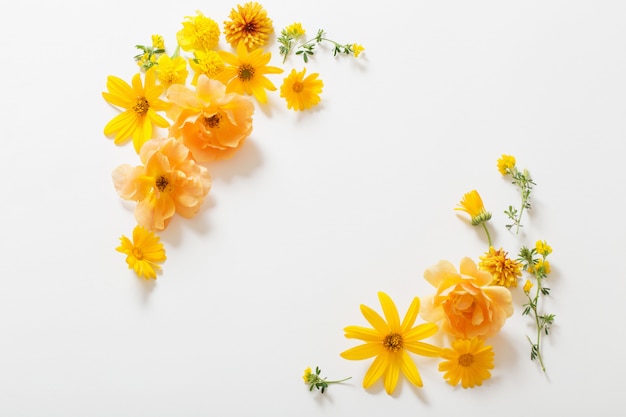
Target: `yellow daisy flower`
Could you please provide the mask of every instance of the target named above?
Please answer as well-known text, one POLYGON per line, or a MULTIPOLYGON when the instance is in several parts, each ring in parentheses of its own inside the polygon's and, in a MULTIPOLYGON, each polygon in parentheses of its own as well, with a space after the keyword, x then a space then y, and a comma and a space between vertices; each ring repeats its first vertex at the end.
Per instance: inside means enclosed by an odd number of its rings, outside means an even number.
POLYGON ((245 4, 237 6, 237 10, 232 9, 229 16, 231 20, 224 22, 224 32, 226 40, 234 49, 242 42, 250 50, 260 47, 266 44, 273 30, 272 20, 267 17, 266 11, 258 2, 249 2, 245 4))
POLYGON ((458 339, 454 341, 451 348, 444 349, 441 356, 446 361, 439 363, 439 371, 444 372, 443 378, 450 384, 454 386, 461 382, 463 388, 472 388, 476 386, 481 386, 483 381, 491 377, 489 370, 494 368, 493 360, 495 355, 491 346, 485 346, 483 340, 477 338, 470 339, 458 339))
POLYGON ((508 155, 503 154, 498 160, 497 162, 497 166, 499 171, 502 175, 505 175, 511 172, 515 166, 516 164, 516 160, 514 156, 508 155))
POLYGON ((121 236, 120 239, 121 244, 116 250, 127 255, 126 259, 129 269, 133 269, 138 276, 148 279, 156 279, 156 270, 160 270, 161 266, 157 264, 166 261, 165 251, 159 237, 154 233, 137 224, 133 231, 133 238, 132 242, 127 236, 121 236))
POLYGON ((414 298, 404 318, 401 323, 395 304, 387 294, 379 291, 378 296, 386 320, 371 308, 361 304, 361 311, 368 322, 372 325, 373 329, 357 326, 349 326, 344 329, 346 338, 353 338, 362 340, 366 343, 341 352, 342 357, 349 360, 361 360, 375 357, 364 378, 363 383, 363 388, 370 388, 380 377, 384 378, 384 386, 387 393, 391 395, 395 389, 401 372, 405 375, 410 382, 419 387, 423 385, 419 372, 416 366, 408 352, 429 357, 438 357, 441 353, 441 348, 420 341, 433 335, 438 331, 438 326, 433 323, 426 323, 414 326, 420 307, 420 301, 418 297, 414 298))
POLYGON ((266 90, 275 91, 277 87, 263 74, 278 74, 283 72, 283 69, 271 66, 267 66, 271 58, 271 52, 264 53, 260 48, 249 52, 244 43, 240 43, 236 50, 236 55, 225 51, 220 51, 220 54, 226 66, 215 78, 227 85, 227 92, 233 92, 252 95, 261 103, 266 103, 267 99, 266 90))
POLYGON ((157 73, 160 84, 167 88, 173 84, 185 84, 188 75, 187 64, 185 60, 182 56, 177 56, 173 59, 167 55, 161 55, 158 60, 157 73))
POLYGON ((290 75, 285 78, 280 90, 280 97, 285 98, 287 102, 288 109, 293 109, 297 111, 301 111, 312 107, 316 105, 321 101, 319 95, 322 92, 323 82, 316 78, 320 75, 316 73, 311 74, 305 78, 306 68, 300 72, 296 72, 293 68, 290 75))
POLYGON ((480 256, 480 261, 478 265, 479 269, 490 272, 493 277, 492 285, 500 285, 506 287, 517 287, 517 281, 522 275, 522 269, 523 265, 521 263, 507 257, 508 253, 501 248, 497 250, 492 246, 488 250, 483 256, 480 256))
POLYGON ((183 28, 177 32, 176 37, 181 48, 185 51, 206 51, 215 49, 219 42, 220 31, 217 23, 212 19, 205 16, 202 12, 198 11, 195 17, 186 16, 186 20, 182 22, 183 28))
POLYGON ((125 142, 132 137, 134 146, 137 154, 143 144, 152 137, 154 125, 164 128, 169 126, 169 122, 155 112, 167 109, 168 103, 159 99, 164 87, 156 84, 155 68, 150 68, 145 73, 145 85, 142 86, 140 73, 135 74, 132 80, 132 87, 120 78, 113 76, 107 78, 107 92, 102 93, 103 98, 112 105, 125 109, 122 113, 114 117, 104 128, 104 135, 109 136, 114 135, 114 143, 118 145, 125 142))
POLYGON ((472 190, 464 195, 463 198, 459 204, 455 209, 456 210, 464 211, 470 215, 472 225, 476 226, 481 224, 491 219, 492 214, 486 211, 482 200, 479 194, 476 190, 472 190))

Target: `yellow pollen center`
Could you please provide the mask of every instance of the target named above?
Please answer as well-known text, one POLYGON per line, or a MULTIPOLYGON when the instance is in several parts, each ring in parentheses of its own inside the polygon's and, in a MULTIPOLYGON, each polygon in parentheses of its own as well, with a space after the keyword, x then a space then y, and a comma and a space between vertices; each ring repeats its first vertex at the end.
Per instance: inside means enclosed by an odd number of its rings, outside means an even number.
POLYGON ((249 65, 245 64, 247 65, 243 65, 240 67, 238 77, 243 81, 250 81, 253 77, 255 72, 254 68, 249 65))
POLYGON ((394 352, 401 350, 403 347, 403 340, 401 335, 396 333, 391 333, 386 336, 383 341, 383 346, 388 350, 394 352))
POLYGON ((142 260, 143 258, 143 254, 141 250, 137 248, 133 248, 132 251, 132 255, 138 260, 142 260))
POLYGON ((216 114, 210 117, 205 117, 204 119, 204 123, 206 127, 211 128, 218 128, 220 124, 222 117, 219 113, 216 114))
POLYGON ((474 361, 474 356, 471 354, 467 353, 462 355, 461 355, 458 360, 459 365, 466 367, 470 366, 474 361))
POLYGON ((297 93, 298 93, 302 91, 304 86, 302 82, 297 81, 293 83, 292 90, 297 93))
POLYGON ((157 189, 161 192, 165 191, 168 187, 169 186, 169 182, 167 178, 165 176, 161 175, 162 176, 157 177, 155 183, 157 189))
POLYGON ((142 97, 137 100, 137 101, 135 105, 133 106, 133 110, 140 116, 144 116, 147 112, 150 106, 147 100, 143 97, 142 97))

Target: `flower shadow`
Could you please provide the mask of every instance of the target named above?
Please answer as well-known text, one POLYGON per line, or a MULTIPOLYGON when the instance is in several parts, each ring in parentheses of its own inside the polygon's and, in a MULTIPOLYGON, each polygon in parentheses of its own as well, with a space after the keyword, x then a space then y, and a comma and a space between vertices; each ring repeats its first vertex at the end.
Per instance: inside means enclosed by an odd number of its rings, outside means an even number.
POLYGON ((214 180, 221 180, 226 182, 230 182, 236 177, 242 176, 247 177, 262 165, 262 156, 257 144, 249 138, 246 142, 231 159, 216 161, 205 164, 214 180))

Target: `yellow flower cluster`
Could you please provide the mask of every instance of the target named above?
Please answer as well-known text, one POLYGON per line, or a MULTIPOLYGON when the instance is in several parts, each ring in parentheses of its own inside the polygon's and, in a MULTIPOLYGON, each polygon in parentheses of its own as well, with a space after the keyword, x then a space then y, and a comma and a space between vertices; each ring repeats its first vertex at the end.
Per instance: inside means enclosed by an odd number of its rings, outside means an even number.
MULTIPOLYGON (((122 235, 121 251, 127 255, 127 263, 140 277, 153 279, 160 268, 157 264, 165 260, 164 252, 154 249, 161 244, 155 233, 165 230, 176 214, 188 219, 198 214, 211 187, 211 178, 206 163, 232 158, 245 143, 253 129, 252 117, 256 109, 252 97, 261 105, 268 103, 268 93, 278 90, 271 77, 286 70, 271 64, 272 53, 264 50, 274 33, 273 23, 264 7, 258 1, 236 5, 222 23, 200 11, 184 17, 175 38, 176 46, 172 52, 166 50, 166 40, 160 34, 153 34, 149 46, 137 45, 140 53, 134 57, 139 69, 129 83, 114 75, 108 76, 102 97, 119 112, 104 127, 104 135, 111 138, 117 146, 131 141, 140 160, 139 164, 122 164, 112 172, 114 187, 121 198, 137 203, 134 211, 137 227, 133 232, 133 241, 122 235), (219 46, 222 39, 230 46, 231 51, 219 46)), ((287 109, 302 111, 318 105, 324 84, 317 73, 307 73, 305 68, 299 71, 293 68, 280 86, 280 97, 286 101, 287 109)), ((301 24, 289 25, 289 33, 297 37, 305 34, 301 24)), ((355 57, 362 51, 362 47, 354 47, 355 57)))
MULTIPOLYGON (((440 358, 439 369, 448 384, 455 386, 459 384, 464 388, 475 388, 490 378, 494 365, 495 351, 486 341, 498 334, 514 311, 512 292, 525 270, 533 275, 538 287, 533 297, 530 293, 535 284, 529 279, 524 283, 523 292, 528 299, 523 314, 531 314, 536 320, 538 333, 536 342, 531 342, 531 359, 538 358, 544 371, 540 345, 541 332, 547 333, 555 315, 539 313, 538 298, 549 293, 543 282, 550 272, 550 265, 546 258, 553 250, 545 241, 537 241, 533 249, 522 246, 518 259, 511 259, 502 248, 497 249, 493 246, 487 225, 492 218, 491 212, 487 210, 478 191, 472 190, 464 194, 459 204, 453 209, 468 213, 470 225, 482 227, 487 237, 488 250, 480 256, 478 264, 470 257, 462 258, 459 270, 449 261, 443 260, 425 270, 424 278, 435 290, 421 300, 415 296, 402 322, 390 296, 380 292, 379 297, 384 317, 365 305, 361 305, 361 312, 372 327, 349 326, 344 329, 346 338, 361 339, 365 343, 342 352, 341 357, 352 360, 374 359, 363 379, 363 387, 368 388, 381 378, 388 395, 394 392, 401 374, 418 388, 424 384, 410 354, 440 358), (445 336, 440 341, 449 341, 449 347, 435 345, 423 341, 439 332, 445 336), (425 322, 414 326, 418 313, 425 322)), ((503 155, 498 161, 498 170, 505 173, 515 172, 515 157, 503 155)))

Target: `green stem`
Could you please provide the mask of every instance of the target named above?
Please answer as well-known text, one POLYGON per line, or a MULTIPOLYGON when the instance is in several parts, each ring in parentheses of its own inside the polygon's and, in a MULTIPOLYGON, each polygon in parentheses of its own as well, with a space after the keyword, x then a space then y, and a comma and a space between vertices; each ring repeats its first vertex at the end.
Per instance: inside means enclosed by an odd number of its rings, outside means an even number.
POLYGON ((536 294, 532 303, 532 308, 536 323, 537 329, 537 344, 536 342, 537 350, 537 357, 540 363, 541 367, 544 372, 546 371, 542 358, 541 351, 541 335, 543 328, 540 322, 538 311, 538 304, 539 298, 542 288, 541 282, 541 278, 537 276, 537 290, 536 294))
POLYGON ((519 215, 515 221, 516 225, 516 234, 520 233, 519 232, 519 227, 520 229, 522 215, 526 206, 527 202, 527 198, 523 197, 521 206, 520 210, 519 215))
POLYGON ((490 235, 490 234, 486 226, 485 222, 482 222, 481 225, 482 225, 485 232, 487 236, 489 245, 490 247, 494 245, 492 245, 492 241, 490 235))
POLYGON ((341 380, 328 381, 324 380, 327 384, 336 383, 344 382, 345 381, 351 379, 351 377, 346 377, 348 378, 345 378, 341 380))

